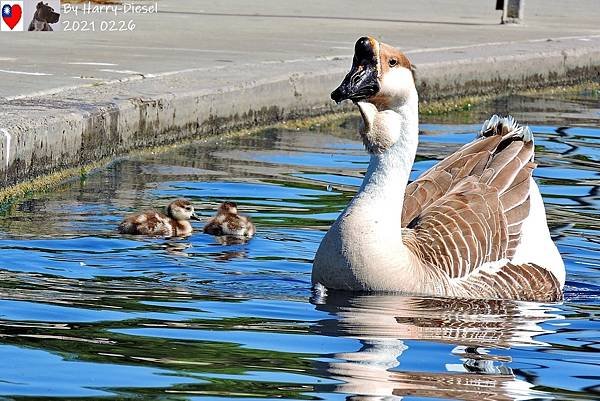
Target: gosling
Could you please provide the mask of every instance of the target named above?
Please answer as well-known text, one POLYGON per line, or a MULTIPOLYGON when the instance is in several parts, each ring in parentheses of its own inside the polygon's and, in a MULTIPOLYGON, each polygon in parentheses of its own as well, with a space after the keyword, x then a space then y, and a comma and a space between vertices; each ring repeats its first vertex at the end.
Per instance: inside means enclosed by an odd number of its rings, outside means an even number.
POLYGON ((196 214, 193 207, 189 201, 182 199, 177 199, 168 205, 164 214, 154 210, 148 210, 131 215, 125 218, 120 224, 118 228, 119 232, 123 234, 142 235, 161 237, 182 237, 189 236, 192 232, 191 219, 196 220, 201 220, 196 214))
POLYGON ((250 218, 238 214, 237 205, 236 203, 227 201, 221 204, 218 209, 217 214, 211 218, 204 228, 204 233, 217 236, 231 236, 251 238, 255 233, 255 227, 250 218))

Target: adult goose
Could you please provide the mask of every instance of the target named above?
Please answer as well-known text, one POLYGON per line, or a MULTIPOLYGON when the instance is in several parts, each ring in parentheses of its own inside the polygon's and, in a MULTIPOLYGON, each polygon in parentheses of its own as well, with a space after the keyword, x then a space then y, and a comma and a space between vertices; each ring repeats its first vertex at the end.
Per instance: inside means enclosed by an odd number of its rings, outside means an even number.
POLYGON ((398 49, 364 36, 357 41, 351 70, 331 96, 337 103, 350 98, 357 105, 364 123, 359 132, 370 156, 370 163, 359 191, 325 235, 315 256, 311 281, 331 289, 358 291, 381 291, 447 297, 541 301, 561 300, 565 277, 564 264, 548 230, 543 202, 538 187, 532 178, 534 150, 532 134, 528 127, 519 126, 511 117, 501 118, 494 116, 484 123, 478 138, 437 164, 412 183, 408 181, 418 144, 418 97, 410 61, 398 49))

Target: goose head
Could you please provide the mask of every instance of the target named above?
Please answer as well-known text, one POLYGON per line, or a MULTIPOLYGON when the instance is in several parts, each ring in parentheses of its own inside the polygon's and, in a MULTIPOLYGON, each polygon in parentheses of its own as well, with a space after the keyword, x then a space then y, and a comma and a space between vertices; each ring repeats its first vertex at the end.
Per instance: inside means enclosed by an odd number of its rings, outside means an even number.
POLYGON ((195 213, 194 208, 190 202, 184 199, 177 199, 169 204, 167 207, 167 215, 173 219, 178 221, 191 220, 201 220, 195 213))
POLYGON ((353 61, 351 69, 338 88, 331 93, 331 98, 338 103, 344 100, 351 100, 355 102, 368 102, 374 104, 378 110, 392 109, 402 106, 414 93, 416 97, 416 91, 413 73, 414 67, 405 55, 398 49, 369 37, 361 37, 355 44, 353 61))

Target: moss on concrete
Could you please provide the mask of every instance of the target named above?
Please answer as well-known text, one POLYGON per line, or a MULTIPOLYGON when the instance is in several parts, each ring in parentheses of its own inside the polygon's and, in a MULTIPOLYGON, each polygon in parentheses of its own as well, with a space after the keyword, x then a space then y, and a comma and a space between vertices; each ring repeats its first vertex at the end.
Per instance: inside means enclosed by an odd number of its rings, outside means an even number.
POLYGON ((563 94, 572 95, 582 93, 591 93, 596 96, 600 96, 600 81, 590 81, 574 85, 566 86, 558 85, 560 86, 553 86, 542 88, 530 89, 520 92, 526 95, 558 95, 556 94, 565 95, 563 94))
MULTIPOLYGON (((127 157, 157 153, 161 153, 200 141, 210 141, 216 138, 223 139, 245 135, 252 135, 264 130, 276 128, 290 130, 302 130, 325 126, 334 126, 350 116, 356 115, 355 111, 347 107, 338 112, 312 117, 295 119, 251 128, 220 132, 215 135, 206 135, 194 137, 173 144, 150 147, 127 153, 127 157)), ((8 211, 14 202, 27 197, 34 193, 44 192, 72 179, 83 178, 96 169, 102 168, 119 158, 105 158, 105 159, 80 167, 66 169, 42 176, 26 182, 0 189, 0 212, 8 211)), ((420 112, 421 116, 432 115, 444 115, 450 113, 470 111, 475 105, 479 105, 498 96, 497 93, 493 96, 469 96, 420 103, 420 112)), ((600 82, 592 81, 570 86, 557 86, 519 91, 519 93, 538 96, 545 95, 591 93, 600 97, 600 82)))
POLYGON ((457 112, 468 112, 476 105, 482 104, 502 95, 509 95, 519 93, 528 96, 561 95, 573 95, 581 93, 593 93, 600 97, 600 82, 589 81, 584 83, 568 86, 553 86, 541 88, 537 88, 520 91, 508 91, 505 93, 495 93, 492 95, 487 95, 467 96, 421 103, 419 107, 419 111, 421 115, 440 115, 457 112))
MULTIPOLYGON (((247 129, 222 132, 217 135, 204 135, 186 139, 173 144, 150 147, 128 152, 125 156, 105 158, 96 162, 79 167, 64 169, 48 174, 14 185, 0 189, 0 213, 6 213, 16 201, 27 198, 36 193, 41 193, 55 188, 61 184, 66 183, 75 179, 84 179, 95 170, 104 168, 123 157, 132 157, 158 153, 162 153, 200 141, 209 141, 217 139, 224 139, 248 135, 252 135, 263 130, 271 128, 283 128, 286 123, 279 123, 266 126, 261 126, 247 129)), ((315 121, 320 118, 325 117, 314 117, 315 121)), ((300 119, 297 124, 301 124, 300 119)))
POLYGON ((4 188, 0 189, 0 213, 3 213, 11 208, 12 205, 16 200, 25 198, 34 193, 43 192, 52 188, 59 184, 75 177, 85 177, 92 170, 106 165, 110 160, 101 161, 86 166, 61 170, 50 174, 38 177, 34 179, 4 188))

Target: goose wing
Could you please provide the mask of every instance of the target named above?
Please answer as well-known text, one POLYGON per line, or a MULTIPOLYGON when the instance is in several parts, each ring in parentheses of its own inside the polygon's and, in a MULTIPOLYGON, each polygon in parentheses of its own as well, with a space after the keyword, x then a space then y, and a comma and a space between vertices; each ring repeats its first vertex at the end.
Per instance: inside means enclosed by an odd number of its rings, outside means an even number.
MULTIPOLYGON (((430 228, 439 221, 444 221, 447 228, 452 227, 453 236, 464 235, 468 244, 458 248, 463 253, 485 243, 489 246, 507 248, 498 255, 511 258, 520 239, 521 224, 529 213, 529 195, 530 177, 535 166, 533 162, 534 150, 532 134, 528 127, 519 126, 512 117, 501 118, 495 115, 485 122, 478 139, 468 144, 436 165, 407 187, 402 217, 402 227, 424 229, 423 223, 430 228), (473 230, 470 237, 467 232, 473 230)), ((477 263, 470 268, 477 267, 477 263)))
POLYGON ((511 117, 502 119, 495 116, 484 124, 480 138, 464 147, 437 165, 408 187, 403 214, 404 242, 421 263, 433 270, 433 273, 445 275, 455 285, 465 290, 473 289, 482 283, 492 297, 506 297, 524 299, 541 297, 522 287, 526 277, 535 278, 548 284, 547 288, 556 288, 551 281, 556 279, 540 267, 532 264, 514 265, 509 263, 519 243, 522 223, 529 214, 529 190, 532 172, 535 166, 533 159, 534 150, 531 132, 527 127, 519 127, 511 117), (507 292, 510 287, 516 294, 507 292))
MULTIPOLYGON (((407 226, 420 212, 449 191, 466 177, 481 176, 485 170, 490 168, 490 161, 508 145, 513 137, 517 140, 521 136, 523 144, 529 143, 525 153, 520 156, 533 160, 533 149, 532 136, 528 128, 518 126, 512 117, 501 118, 495 115, 484 123, 477 139, 465 145, 457 151, 441 161, 407 186, 402 218, 403 226, 407 226)), ((510 157, 506 152, 503 156, 510 157)))

